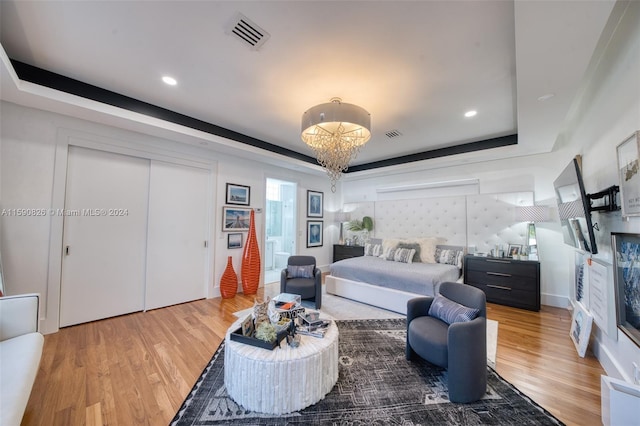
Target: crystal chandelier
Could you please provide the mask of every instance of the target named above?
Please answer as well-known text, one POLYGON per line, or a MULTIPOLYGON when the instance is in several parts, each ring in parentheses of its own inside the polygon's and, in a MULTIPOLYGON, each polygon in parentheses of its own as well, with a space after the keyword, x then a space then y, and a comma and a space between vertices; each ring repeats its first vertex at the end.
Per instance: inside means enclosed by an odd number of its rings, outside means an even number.
POLYGON ((336 190, 336 183, 347 169, 351 160, 355 158, 360 149, 370 138, 370 114, 361 107, 351 104, 342 103, 340 98, 332 98, 330 102, 314 106, 305 112, 302 117, 302 131, 301 138, 315 153, 319 164, 325 169, 330 179, 332 193, 336 190))

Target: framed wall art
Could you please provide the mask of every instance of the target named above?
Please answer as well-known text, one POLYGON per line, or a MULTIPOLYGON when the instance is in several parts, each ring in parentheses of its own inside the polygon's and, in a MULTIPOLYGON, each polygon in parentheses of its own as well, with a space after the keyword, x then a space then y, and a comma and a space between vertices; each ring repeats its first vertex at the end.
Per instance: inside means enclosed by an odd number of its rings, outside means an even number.
POLYGON ((223 219, 222 230, 227 232, 234 231, 248 231, 250 222, 250 215, 251 209, 249 208, 233 207, 223 206, 223 219))
POLYGON ((228 236, 227 248, 230 249, 237 249, 242 248, 243 244, 243 234, 241 233, 229 233, 228 236))
POLYGON ((243 205, 250 206, 250 187, 248 186, 226 183, 226 204, 243 205))
POLYGON ((611 232, 612 248, 614 255, 614 280, 616 289, 617 323, 618 328, 628 336, 640 348, 640 234, 611 232))
POLYGON ((585 310, 581 304, 577 303, 574 306, 574 310, 571 323, 570 336, 573 341, 577 351, 580 357, 584 357, 587 349, 590 337, 593 319, 591 315, 585 310))
POLYGON ((640 131, 637 131, 616 147, 618 169, 620 185, 620 196, 622 216, 640 216, 640 162, 639 158, 640 148, 640 131))
POLYGON ((307 248, 314 247, 319 247, 323 245, 323 221, 307 221, 307 248))
POLYGON ((323 218, 323 192, 314 191, 308 190, 307 193, 307 217, 316 217, 323 218))

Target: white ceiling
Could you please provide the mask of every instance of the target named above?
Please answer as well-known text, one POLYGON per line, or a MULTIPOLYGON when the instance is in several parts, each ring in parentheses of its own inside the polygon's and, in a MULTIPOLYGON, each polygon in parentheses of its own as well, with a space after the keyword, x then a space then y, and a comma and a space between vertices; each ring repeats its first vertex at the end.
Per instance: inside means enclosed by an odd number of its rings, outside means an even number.
MULTIPOLYGON (((517 133, 518 145, 451 157, 450 162, 509 157, 551 151, 578 91, 615 2, 611 1, 261 1, 1 1, 0 6, 0 41, 2 45, 2 99, 161 136, 239 155, 260 156, 281 162, 282 157, 234 142, 89 101, 19 81, 6 57, 184 114, 312 157, 313 153, 300 139, 300 118, 306 109, 336 96, 367 109, 372 115, 372 137, 353 164, 360 164, 517 133), (255 51, 224 31, 239 11, 271 34, 263 47, 255 51), (160 81, 164 74, 178 79, 178 86, 170 87, 160 81), (384 134, 394 129, 403 135, 389 140, 384 134), (470 108, 479 112, 472 120, 462 116, 470 108), (537 99, 546 94, 556 95, 544 102, 537 99)), ((426 168, 435 160, 421 161, 420 166, 426 168)))

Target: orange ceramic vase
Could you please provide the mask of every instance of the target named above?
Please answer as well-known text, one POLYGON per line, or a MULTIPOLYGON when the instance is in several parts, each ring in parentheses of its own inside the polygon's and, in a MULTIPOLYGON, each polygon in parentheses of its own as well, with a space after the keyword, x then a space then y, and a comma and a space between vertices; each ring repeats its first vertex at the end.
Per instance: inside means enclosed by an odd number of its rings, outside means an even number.
POLYGON ((237 289, 237 281, 238 283, 237 275, 233 267, 232 260, 232 256, 228 256, 228 260, 227 265, 222 275, 220 282, 220 293, 223 298, 232 298, 236 295, 237 289))
POLYGON ((241 280, 244 295, 251 295, 256 294, 259 285, 260 277, 261 262, 259 248, 255 228, 254 210, 251 210, 250 215, 250 223, 248 235, 243 254, 241 269, 241 280))

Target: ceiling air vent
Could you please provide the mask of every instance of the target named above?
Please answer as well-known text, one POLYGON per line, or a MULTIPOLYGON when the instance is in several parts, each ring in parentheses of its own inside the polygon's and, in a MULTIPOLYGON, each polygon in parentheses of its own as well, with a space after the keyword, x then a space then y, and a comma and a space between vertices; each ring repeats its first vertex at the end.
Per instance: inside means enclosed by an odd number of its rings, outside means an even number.
POLYGON ((392 130, 385 132, 385 135, 389 138, 395 138, 401 136, 402 134, 399 130, 395 129, 393 130, 392 130))
POLYGON ((233 36, 253 50, 259 50, 271 35, 254 22, 241 13, 237 13, 227 27, 225 31, 228 34, 233 36))

